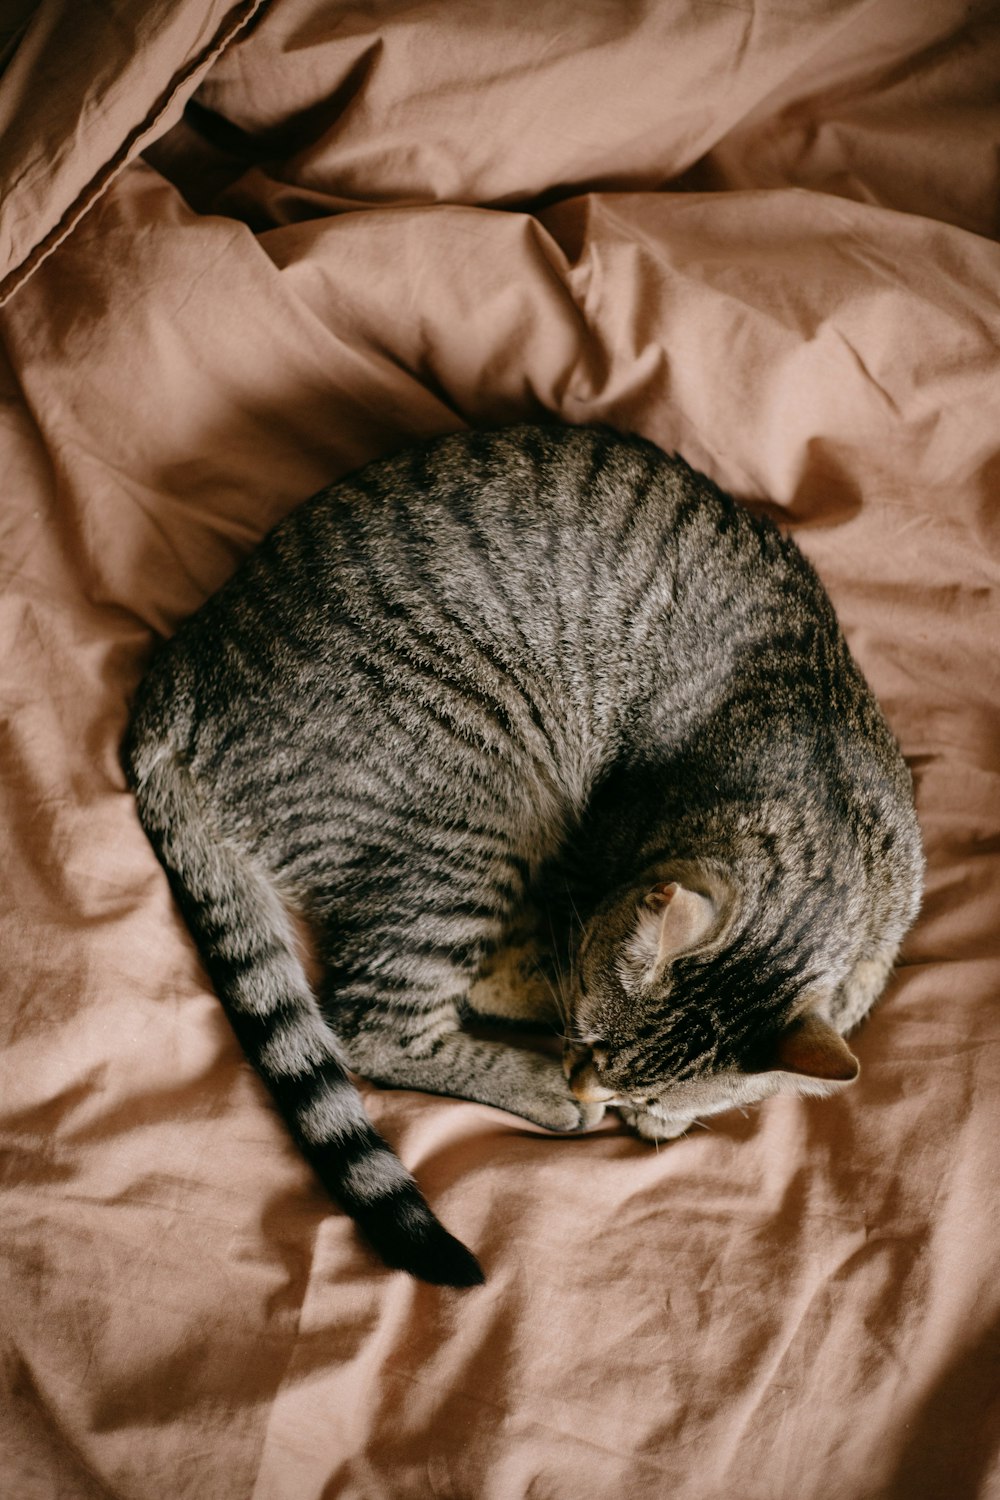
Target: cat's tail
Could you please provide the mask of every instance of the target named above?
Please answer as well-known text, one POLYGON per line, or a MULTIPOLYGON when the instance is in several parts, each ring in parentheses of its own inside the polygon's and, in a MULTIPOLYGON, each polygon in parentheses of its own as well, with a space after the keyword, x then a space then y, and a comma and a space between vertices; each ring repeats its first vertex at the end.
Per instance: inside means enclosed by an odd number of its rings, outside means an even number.
POLYGON ((144 748, 133 728, 124 752, 126 772, 135 792, 142 823, 168 875, 173 890, 246 1055, 263 1078, 301 1148, 327 1190, 353 1218, 385 1263, 432 1283, 461 1287, 479 1284, 484 1279, 476 1258, 439 1224, 413 1178, 368 1120, 359 1094, 337 1054, 335 1037, 324 1021, 302 965, 288 912, 264 871, 230 839, 217 833, 203 808, 194 780, 177 754, 168 747, 144 748))

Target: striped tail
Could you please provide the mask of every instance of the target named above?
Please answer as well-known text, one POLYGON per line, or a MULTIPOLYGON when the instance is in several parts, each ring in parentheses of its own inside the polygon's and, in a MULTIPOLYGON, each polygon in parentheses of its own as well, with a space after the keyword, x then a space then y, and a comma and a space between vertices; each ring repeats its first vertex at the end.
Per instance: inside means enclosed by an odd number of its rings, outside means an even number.
POLYGON ((146 750, 134 728, 126 745, 125 762, 144 828, 166 870, 175 895, 243 1049, 267 1085, 302 1150, 331 1196, 347 1211, 388 1266, 403 1269, 428 1282, 462 1288, 484 1281, 475 1257, 439 1224, 411 1175, 369 1122, 360 1097, 337 1054, 335 1038, 322 1016, 297 953, 292 924, 278 894, 254 861, 213 829, 189 772, 172 750, 161 745, 146 750))

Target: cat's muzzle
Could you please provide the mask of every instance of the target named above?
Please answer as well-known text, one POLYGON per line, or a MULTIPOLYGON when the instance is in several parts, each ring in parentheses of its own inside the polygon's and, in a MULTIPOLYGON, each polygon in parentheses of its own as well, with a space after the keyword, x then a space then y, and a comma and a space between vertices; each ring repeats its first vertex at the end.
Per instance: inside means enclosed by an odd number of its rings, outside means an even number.
POLYGON ((563 1069, 573 1095, 582 1103, 615 1105, 627 1102, 613 1090, 609 1089, 601 1083, 594 1065, 591 1048, 567 1042, 563 1056, 563 1069))

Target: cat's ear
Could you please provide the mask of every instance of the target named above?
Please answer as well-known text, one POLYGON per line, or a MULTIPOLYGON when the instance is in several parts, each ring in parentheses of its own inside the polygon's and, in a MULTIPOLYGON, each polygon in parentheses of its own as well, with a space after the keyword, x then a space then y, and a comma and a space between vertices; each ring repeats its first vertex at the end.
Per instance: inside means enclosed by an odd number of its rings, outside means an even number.
POLYGON ((858 1061, 843 1038, 831 1024, 814 1012, 789 1023, 778 1039, 771 1068, 814 1079, 835 1082, 851 1082, 858 1076, 860 1069, 858 1061))
POLYGON ((674 881, 655 885, 644 897, 632 946, 634 955, 648 967, 656 967, 681 953, 697 946, 708 934, 714 924, 716 913, 714 903, 707 897, 674 881))

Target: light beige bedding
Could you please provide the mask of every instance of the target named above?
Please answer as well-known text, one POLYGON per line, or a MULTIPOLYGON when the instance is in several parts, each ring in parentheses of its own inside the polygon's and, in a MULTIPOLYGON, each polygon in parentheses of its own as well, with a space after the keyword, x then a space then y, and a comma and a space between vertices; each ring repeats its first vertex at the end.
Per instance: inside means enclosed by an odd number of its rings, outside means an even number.
POLYGON ((0 1494, 14 1500, 948 1500, 1000 1495, 1000 605, 1000 16, 993 4, 859 0, 795 4, 569 0, 346 4, 41 0, 0 77, 0 474, 0 1381, 0 1494), (487 1286, 460 1294, 384 1271, 312 1179, 232 1037, 140 828, 117 761, 129 698, 153 643, 217 587, 267 527, 326 481, 421 434, 545 413, 639 430, 789 523, 822 575, 913 769, 929 865, 924 909, 884 1002, 855 1040, 863 1077, 835 1101, 777 1099, 655 1151, 610 1122, 586 1138, 560 1139, 477 1104, 364 1088, 368 1107, 445 1220, 482 1258, 487 1286))

